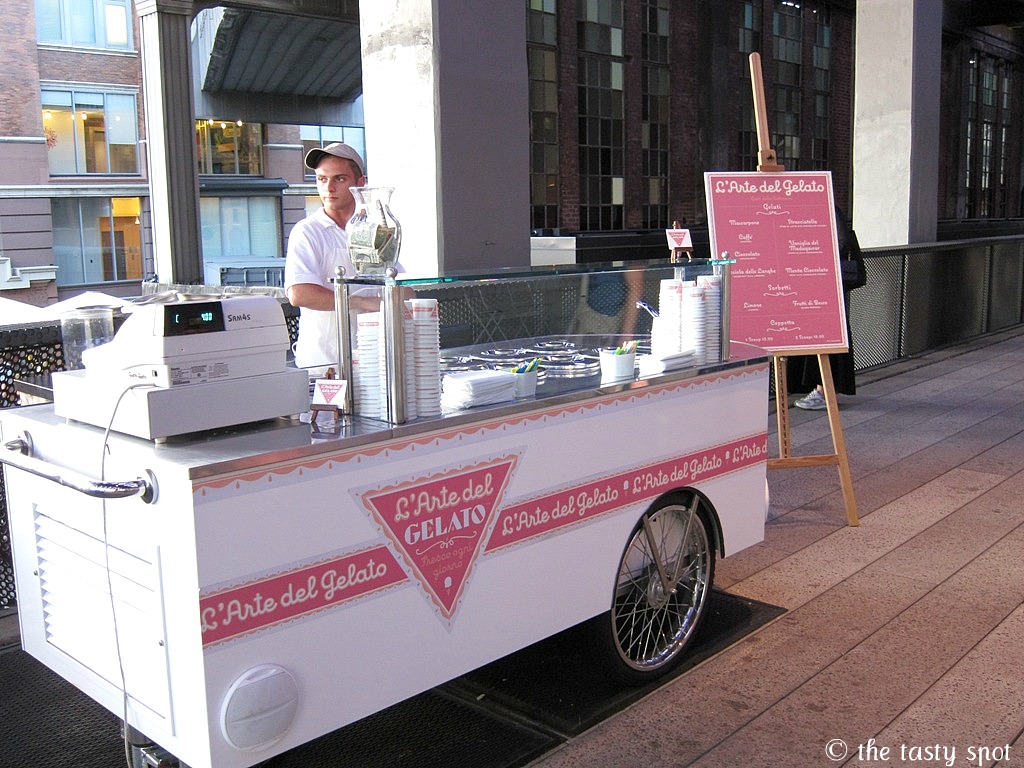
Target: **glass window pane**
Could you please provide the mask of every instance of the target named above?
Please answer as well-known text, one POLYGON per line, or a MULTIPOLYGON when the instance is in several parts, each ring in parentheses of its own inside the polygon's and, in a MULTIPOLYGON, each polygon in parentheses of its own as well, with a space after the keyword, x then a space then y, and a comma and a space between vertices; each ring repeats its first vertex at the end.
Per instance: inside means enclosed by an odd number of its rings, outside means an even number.
POLYGON ((62 19, 59 0, 36 0, 36 33, 38 42, 60 42, 63 36, 62 19))
POLYGON ((68 106, 59 106, 54 103, 63 99, 53 97, 66 97, 70 103, 70 94, 51 94, 43 91, 43 127, 47 145, 49 168, 51 174, 72 174, 76 172, 75 127, 72 109, 68 106))
POLYGON ((110 156, 110 171, 114 173, 138 173, 137 143, 137 125, 135 105, 135 96, 128 94, 108 94, 106 114, 107 120, 107 138, 110 156))
POLYGON ((103 282, 112 271, 113 252, 110 235, 111 225, 111 207, 110 200, 106 198, 85 198, 78 201, 81 210, 82 230, 82 259, 84 270, 84 283, 103 282))
POLYGON ((200 218, 202 247, 204 260, 217 259, 223 255, 221 245, 220 198, 201 197, 200 202, 200 218))
POLYGON ((95 20, 92 0, 64 0, 69 8, 71 27, 71 38, 70 42, 75 44, 96 45, 96 37, 95 20))
POLYGON ((247 256, 251 254, 248 215, 248 207, 244 198, 233 198, 225 197, 220 199, 220 214, 222 249, 223 255, 227 257, 247 256))
POLYGON ((280 219, 278 202, 277 198, 263 197, 253 197, 248 199, 249 238, 252 255, 261 258, 271 258, 281 256, 280 236, 278 224, 280 219))
POLYGON ((112 47, 128 47, 128 16, 126 6, 116 3, 108 3, 105 8, 106 44, 112 47))
POLYGON ((144 278, 143 269, 141 227, 139 216, 141 209, 140 198, 113 198, 112 202, 113 214, 116 280, 140 280, 144 278))
POLYGON ((81 251, 81 239, 77 201, 64 198, 53 198, 51 202, 51 211, 54 257, 58 268, 57 281, 59 285, 70 285, 84 283, 84 270, 81 251))

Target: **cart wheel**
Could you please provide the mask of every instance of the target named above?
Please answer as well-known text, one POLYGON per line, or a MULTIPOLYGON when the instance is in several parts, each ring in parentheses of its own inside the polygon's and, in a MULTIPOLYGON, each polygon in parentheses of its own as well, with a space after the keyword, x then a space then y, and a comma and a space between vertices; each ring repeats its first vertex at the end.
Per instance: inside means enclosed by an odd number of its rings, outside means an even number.
POLYGON ((709 534, 709 514, 706 501, 696 492, 674 494, 662 500, 642 517, 633 532, 620 561, 611 611, 597 619, 600 644, 614 676, 627 684, 647 683, 667 673, 680 662, 703 617, 707 598, 713 582, 715 554, 709 534))

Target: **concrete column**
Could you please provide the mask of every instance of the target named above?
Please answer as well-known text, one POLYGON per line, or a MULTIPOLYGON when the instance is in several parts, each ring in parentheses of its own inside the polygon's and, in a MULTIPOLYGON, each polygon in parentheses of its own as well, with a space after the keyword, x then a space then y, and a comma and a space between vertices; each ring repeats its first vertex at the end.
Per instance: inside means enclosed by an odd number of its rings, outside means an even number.
POLYGON ((523 3, 470 0, 360 0, 360 18, 368 183, 374 186, 395 186, 391 209, 404 227, 400 261, 409 274, 428 276, 459 269, 527 265, 530 259, 528 75, 526 61, 526 12, 523 3))
POLYGON ((193 4, 187 0, 139 0, 136 4, 140 27, 143 82, 148 146, 147 156, 151 197, 153 240, 155 267, 159 281, 165 283, 201 283, 203 277, 199 214, 199 193, 190 61, 190 26, 193 4))
POLYGON ((934 241, 936 234, 938 172, 942 4, 936 0, 857 0, 855 53, 854 156, 853 210, 855 227, 861 246, 872 247, 934 241))

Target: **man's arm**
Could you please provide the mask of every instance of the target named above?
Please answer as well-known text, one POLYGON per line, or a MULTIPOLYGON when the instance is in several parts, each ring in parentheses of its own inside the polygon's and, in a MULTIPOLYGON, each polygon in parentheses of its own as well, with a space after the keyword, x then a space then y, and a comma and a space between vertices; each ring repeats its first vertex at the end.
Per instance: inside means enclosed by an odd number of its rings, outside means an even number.
MULTIPOLYGON (((323 311, 333 311, 335 307, 334 290, 312 283, 297 283, 287 288, 286 292, 290 303, 294 306, 323 311)), ((349 296, 349 306, 351 311, 362 312, 376 312, 380 306, 380 298, 373 296, 349 296)))

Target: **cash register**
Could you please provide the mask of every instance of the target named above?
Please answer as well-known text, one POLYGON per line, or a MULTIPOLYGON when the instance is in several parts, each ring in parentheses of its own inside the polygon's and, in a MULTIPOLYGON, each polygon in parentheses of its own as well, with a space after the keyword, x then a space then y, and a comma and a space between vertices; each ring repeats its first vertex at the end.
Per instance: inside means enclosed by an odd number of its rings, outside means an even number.
POLYGON ((161 440, 169 437, 299 414, 309 410, 309 380, 306 372, 288 365, 289 334, 280 302, 272 296, 248 295, 141 305, 133 308, 110 342, 85 350, 82 355, 83 369, 52 374, 55 415, 146 439, 161 440))

